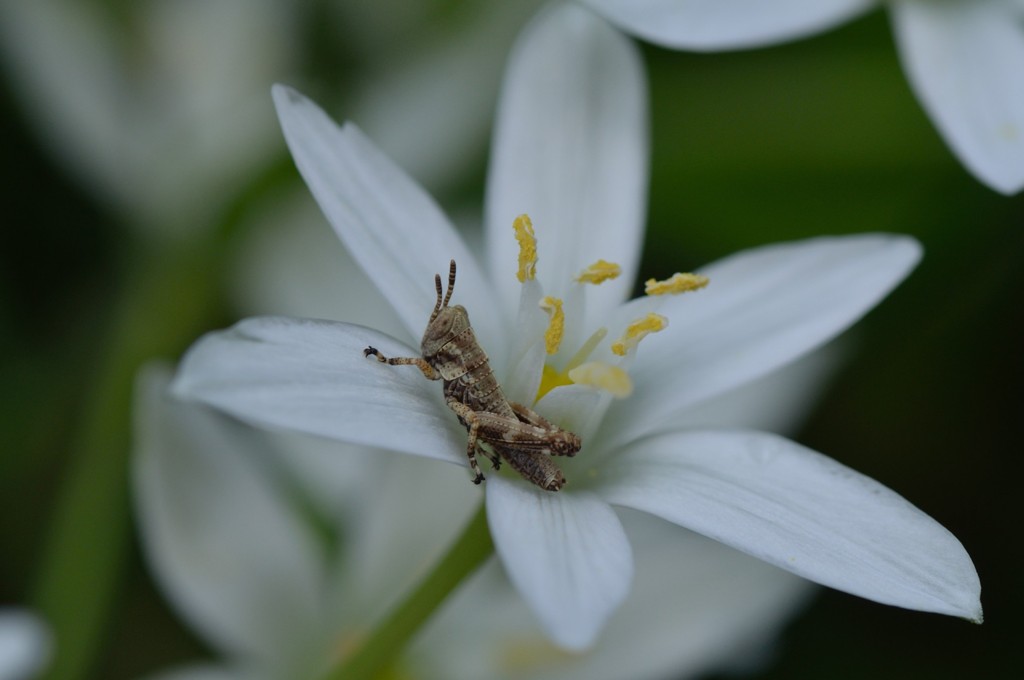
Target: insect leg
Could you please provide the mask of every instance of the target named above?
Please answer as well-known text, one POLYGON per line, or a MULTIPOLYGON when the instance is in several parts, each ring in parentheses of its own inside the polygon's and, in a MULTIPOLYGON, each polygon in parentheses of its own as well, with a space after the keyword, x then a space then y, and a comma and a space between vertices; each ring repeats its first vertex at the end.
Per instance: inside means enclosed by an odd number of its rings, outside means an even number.
POLYGON ((515 402, 508 402, 519 421, 544 429, 548 432, 548 439, 551 445, 551 454, 556 455, 574 456, 580 449, 582 445, 578 436, 559 427, 528 407, 515 402))
POLYGON ((426 378, 432 380, 436 380, 441 379, 441 375, 434 370, 435 369, 423 359, 418 357, 410 358, 387 358, 378 350, 371 346, 367 346, 363 351, 365 357, 374 356, 379 362, 391 365, 413 365, 420 369, 426 378))
POLYGON ((477 413, 457 400, 453 399, 448 399, 447 404, 459 417, 466 425, 468 430, 467 455, 469 459, 470 465, 475 475, 473 482, 479 485, 485 478, 476 459, 476 452, 479 446, 478 441, 478 433, 480 425, 480 420, 477 413))

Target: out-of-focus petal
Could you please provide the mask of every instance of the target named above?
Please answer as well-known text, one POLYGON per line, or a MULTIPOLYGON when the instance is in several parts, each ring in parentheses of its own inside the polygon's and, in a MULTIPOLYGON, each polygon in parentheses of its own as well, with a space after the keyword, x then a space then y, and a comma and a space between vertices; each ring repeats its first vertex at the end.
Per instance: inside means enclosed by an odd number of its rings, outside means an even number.
POLYGON ((247 236, 237 251, 231 279, 233 299, 242 316, 278 315, 346 321, 370 327, 413 344, 419 342, 420 335, 411 336, 390 305, 340 242, 305 187, 296 187, 293 193, 263 211, 239 230, 247 236))
POLYGON ((863 12, 876 4, 876 0, 711 0, 581 0, 623 29, 645 40, 670 48, 704 51, 750 48, 797 39, 829 29, 863 12))
POLYGON ((140 374, 137 391, 136 447, 133 484, 142 540, 153 569, 176 608, 213 645, 227 655, 268 668, 288 668, 315 648, 321 616, 321 589, 324 578, 321 547, 270 473, 268 440, 260 433, 200 406, 179 401, 168 395, 169 372, 152 366, 140 374))
POLYGON ((453 303, 463 304, 471 313, 476 332, 496 356, 503 356, 504 324, 499 308, 493 304, 493 290, 474 257, 434 200, 394 163, 384 156, 352 122, 338 127, 317 105, 291 88, 275 84, 273 94, 285 137, 299 170, 327 218, 352 255, 396 311, 412 337, 421 337, 436 300, 434 278, 437 273, 446 283, 450 259, 457 260, 458 276, 453 303))
POLYGON ((958 2, 936 2, 929 0, 901 0, 892 4, 893 22, 903 64, 915 92, 942 135, 963 164, 984 183, 1001 192, 1010 194, 1024 189, 1024 77, 1024 7, 1001 0, 974 0, 958 2))
POLYGON ((773 434, 735 431, 668 433, 637 442, 613 458, 602 472, 602 484, 595 490, 610 502, 650 512, 819 583, 885 604, 981 620, 980 585, 974 565, 959 541, 946 529, 890 489, 828 458, 773 434))
POLYGON ((487 480, 487 515, 496 550, 512 582, 537 616, 542 626, 556 644, 570 650, 582 650, 593 643, 607 619, 623 601, 630 588, 633 572, 632 552, 618 517, 607 504, 592 494, 542 491, 518 481, 509 481, 497 474, 487 480))
POLYGON ((440 384, 427 380, 415 366, 390 366, 364 356, 363 349, 371 345, 388 356, 417 356, 413 350, 379 332, 351 324, 275 317, 246 319, 228 330, 206 334, 186 353, 172 387, 180 397, 201 401, 256 425, 289 430, 464 464, 465 432, 442 402, 440 384))
POLYGON ((538 239, 537 275, 549 295, 564 298, 573 276, 600 258, 617 261, 624 269, 618 280, 606 283, 588 313, 598 314, 625 299, 634 279, 645 219, 648 166, 647 96, 644 72, 635 46, 601 19, 579 7, 564 5, 545 10, 524 30, 510 58, 499 103, 488 181, 486 222, 489 263, 505 309, 515 309, 518 292, 516 276, 518 248, 512 227, 515 217, 526 212, 532 219, 538 239))
POLYGON ((921 246, 911 238, 880 234, 868 234, 843 237, 819 238, 768 246, 736 254, 698 271, 710 277, 708 288, 663 299, 646 297, 629 302, 618 314, 622 319, 612 327, 624 326, 627 320, 640 317, 653 306, 670 319, 668 328, 645 339, 639 348, 631 373, 636 388, 632 397, 614 403, 601 430, 619 442, 676 426, 674 419, 695 404, 771 372, 833 338, 868 312, 908 274, 920 258, 921 246))
POLYGON ((27 680, 34 677, 44 669, 52 653, 53 641, 49 629, 39 617, 27 610, 12 608, 0 608, 0 678, 15 680, 27 680))
POLYGON ((634 549, 636 575, 634 585, 622 606, 614 612, 592 648, 582 653, 556 649, 538 625, 523 600, 511 586, 496 562, 483 569, 455 594, 449 606, 440 611, 413 646, 407 662, 426 680, 475 680, 482 677, 513 677, 521 680, 558 678, 566 680, 648 680, 690 677, 724 667, 752 647, 769 644, 783 622, 805 601, 815 588, 805 580, 704 537, 643 513, 624 510, 620 516, 634 549), (465 639, 475 639, 474 645, 464 645, 465 639))

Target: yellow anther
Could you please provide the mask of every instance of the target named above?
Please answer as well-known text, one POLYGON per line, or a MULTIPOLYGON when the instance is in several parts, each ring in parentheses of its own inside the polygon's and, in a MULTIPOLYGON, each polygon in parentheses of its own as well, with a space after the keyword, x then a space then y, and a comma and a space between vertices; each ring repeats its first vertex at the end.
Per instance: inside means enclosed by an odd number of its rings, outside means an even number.
POLYGON ((596 387, 610 393, 617 398, 629 397, 633 390, 632 382, 627 372, 619 366, 597 361, 585 363, 569 371, 568 376, 574 383, 596 387))
POLYGON ((629 349, 633 348, 645 337, 649 334, 661 331, 668 326, 668 318, 655 313, 649 313, 646 317, 636 320, 629 325, 621 338, 610 346, 614 354, 625 357, 629 349))
POLYGON ((599 259, 588 267, 575 277, 575 281, 581 283, 600 284, 607 280, 611 280, 617 278, 621 273, 621 268, 618 264, 599 259))
POLYGON ((564 321, 563 302, 561 299, 550 296, 546 296, 539 302, 539 307, 550 315, 549 325, 545 333, 545 344, 547 354, 554 354, 558 351, 564 332, 564 321))
POLYGON ((650 279, 645 282, 645 294, 650 295, 677 294, 684 292, 697 290, 704 287, 709 284, 709 280, 706 276, 690 273, 677 273, 668 279, 661 281, 650 279))
POLYGON ((522 214, 515 218, 513 225, 515 236, 519 246, 519 252, 517 278, 521 283, 535 278, 535 270, 537 258, 536 240, 532 223, 528 215, 522 214))

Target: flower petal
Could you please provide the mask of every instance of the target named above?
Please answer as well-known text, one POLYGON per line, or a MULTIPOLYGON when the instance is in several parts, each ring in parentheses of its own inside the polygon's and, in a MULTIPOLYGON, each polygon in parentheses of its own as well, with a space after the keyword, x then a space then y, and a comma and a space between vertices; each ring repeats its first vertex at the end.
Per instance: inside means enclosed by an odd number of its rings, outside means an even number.
POLYGON ((272 668, 285 668, 297 659, 310 653, 322 617, 320 591, 324 578, 323 555, 312 532, 291 504, 285 489, 277 487, 268 472, 269 441, 260 433, 196 405, 177 401, 166 392, 170 373, 152 366, 140 374, 137 392, 137 424, 133 482, 143 544, 155 574, 183 616, 220 651, 272 668))
POLYGON ((209 664, 191 664, 183 666, 175 667, 155 674, 146 676, 144 680, 269 680, 265 674, 254 670, 248 671, 221 666, 217 666, 209 664))
POLYGON ((399 314, 412 338, 420 338, 436 300, 433 282, 436 273, 446 282, 449 260, 456 259, 459 271, 455 299, 472 311, 475 329, 491 352, 503 357, 504 323, 493 301, 492 288, 472 254, 433 199, 396 165, 384 156, 352 122, 339 128, 317 105, 293 89, 276 84, 272 90, 286 140, 299 170, 327 218, 352 255, 399 314))
POLYGON ((199 400, 259 426, 285 429, 464 464, 465 435, 442 401, 440 385, 427 380, 414 366, 387 366, 362 355, 364 347, 374 346, 388 356, 415 356, 414 351, 389 337, 366 328, 343 323, 259 316, 239 323, 229 330, 211 333, 200 339, 185 355, 171 389, 180 397, 199 400))
POLYGON ((792 40, 820 32, 846 21, 876 4, 874 0, 731 0, 581 0, 624 30, 650 42, 671 48, 704 51, 750 48, 792 40))
POLYGON ((968 169, 989 186, 1010 195, 1024 188, 1024 80, 1024 7, 1000 0, 975 0, 971 2, 941 2, 905 0, 892 3, 894 27, 904 67, 918 98, 951 148, 968 169))
POLYGON ((628 595, 633 572, 632 552, 616 513, 595 495, 583 493, 552 493, 529 487, 525 483, 507 480, 499 475, 492 475, 487 482, 487 516, 496 549, 512 582, 536 614, 545 630, 558 645, 571 650, 581 650, 592 644, 607 619, 628 595))
POLYGON ((522 598, 515 592, 494 560, 467 581, 417 638, 404 667, 416 668, 418 677, 451 680, 474 680, 487 677, 556 678, 563 680, 609 680, 695 677, 735 661, 738 654, 749 660, 749 648, 770 641, 781 625, 817 589, 805 580, 694 533, 644 513, 626 510, 619 514, 634 549, 636 572, 634 585, 622 606, 613 614, 593 647, 584 653, 557 650, 539 628, 522 598), (467 648, 464 640, 473 639, 475 643, 467 648))
MULTIPOLYGON (((506 309, 515 309, 518 293, 515 276, 518 250, 512 228, 514 217, 526 212, 533 219, 538 239, 538 277, 548 294, 564 299, 572 277, 599 258, 613 259, 623 267, 623 276, 602 285, 616 292, 599 296, 609 306, 626 299, 635 276, 645 216, 649 149, 645 75, 635 46, 601 19, 578 7, 566 5, 547 9, 524 30, 510 58, 499 103, 488 182, 486 222, 489 263, 506 309)), ((602 312, 595 302, 593 314, 602 312)))
POLYGON ((46 666, 52 653, 53 642, 51 633, 40 618, 28 610, 3 606, 0 610, 0 678, 35 678, 46 666))
POLYGON ((610 502, 643 510, 699 532, 810 580, 885 604, 981 620, 980 583, 969 555, 951 533, 890 489, 826 457, 773 434, 735 431, 672 432, 636 443, 610 461, 597 492, 610 502))
POLYGON ((911 238, 877 234, 830 237, 774 245, 739 253, 700 270, 712 280, 708 288, 663 300, 647 297, 634 300, 619 311, 622 326, 629 319, 642 317, 650 305, 660 305, 659 311, 671 320, 667 330, 647 337, 640 346, 631 372, 636 388, 633 396, 614 404, 603 427, 617 443, 676 426, 674 419, 694 404, 758 378, 812 350, 846 329, 874 306, 906 276, 920 258, 920 245, 911 238))

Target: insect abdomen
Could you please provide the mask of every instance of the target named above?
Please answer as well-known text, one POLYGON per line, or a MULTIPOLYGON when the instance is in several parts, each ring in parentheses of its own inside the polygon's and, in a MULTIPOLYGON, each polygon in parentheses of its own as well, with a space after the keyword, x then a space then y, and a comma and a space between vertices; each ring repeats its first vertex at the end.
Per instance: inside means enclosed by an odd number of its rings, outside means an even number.
POLYGON ((513 450, 507 450, 495 447, 512 468, 529 481, 549 491, 559 491, 565 483, 565 479, 560 469, 548 457, 538 454, 526 453, 513 450))

